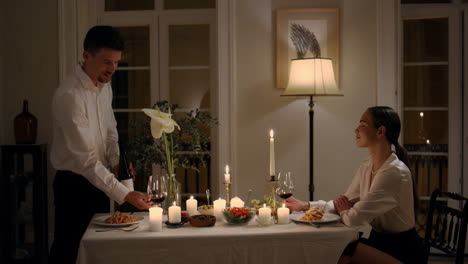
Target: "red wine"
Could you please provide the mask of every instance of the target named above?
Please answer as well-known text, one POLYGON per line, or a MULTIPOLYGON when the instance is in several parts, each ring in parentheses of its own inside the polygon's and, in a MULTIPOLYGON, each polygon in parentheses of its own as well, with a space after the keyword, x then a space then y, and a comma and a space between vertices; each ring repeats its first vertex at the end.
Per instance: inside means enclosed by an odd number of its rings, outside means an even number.
POLYGON ((163 196, 152 196, 152 201, 155 203, 161 203, 165 200, 166 196, 162 195, 163 196))
POLYGON ((294 194, 291 192, 286 192, 284 193, 280 193, 279 196, 280 197, 283 199, 286 199, 292 196, 294 194))

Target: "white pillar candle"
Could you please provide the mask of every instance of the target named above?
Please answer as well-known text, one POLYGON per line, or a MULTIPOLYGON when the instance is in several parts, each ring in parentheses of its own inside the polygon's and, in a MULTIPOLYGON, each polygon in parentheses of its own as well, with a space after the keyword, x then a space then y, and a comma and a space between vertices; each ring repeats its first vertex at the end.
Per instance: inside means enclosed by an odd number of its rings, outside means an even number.
POLYGON ((190 216, 198 214, 197 213, 197 200, 192 197, 194 196, 191 196, 189 200, 188 198, 186 201, 186 205, 187 211, 190 216))
POLYGON ((158 232, 162 230, 162 219, 163 209, 159 207, 151 207, 149 210, 149 227, 150 231, 154 232, 158 232))
POLYGON ((290 211, 288 207, 287 209, 284 203, 283 203, 281 208, 278 208, 277 211, 278 220, 278 224, 288 224, 289 222, 289 215, 290 211))
POLYGON ((266 225, 270 224, 271 220, 271 209, 270 207, 266 207, 266 203, 265 205, 264 203, 263 208, 259 208, 258 221, 261 225, 266 225))
POLYGON ((230 202, 230 206, 231 208, 235 207, 242 208, 244 207, 244 203, 239 197, 236 197, 232 198, 230 202))
POLYGON ((169 207, 168 211, 168 215, 169 223, 180 223, 181 221, 181 209, 178 205, 177 207, 175 200, 173 203, 173 206, 169 207))
POLYGON ((274 131, 272 130, 270 130, 270 176, 272 176, 276 175, 275 172, 275 159, 274 142, 274 131))
POLYGON ((224 173, 225 179, 225 183, 230 183, 230 180, 229 167, 230 166, 226 165, 225 170, 225 175, 224 173))
POLYGON ((214 214, 217 219, 217 221, 221 221, 224 217, 223 216, 223 212, 226 207, 226 200, 219 198, 219 199, 214 201, 213 203, 214 209, 214 214))

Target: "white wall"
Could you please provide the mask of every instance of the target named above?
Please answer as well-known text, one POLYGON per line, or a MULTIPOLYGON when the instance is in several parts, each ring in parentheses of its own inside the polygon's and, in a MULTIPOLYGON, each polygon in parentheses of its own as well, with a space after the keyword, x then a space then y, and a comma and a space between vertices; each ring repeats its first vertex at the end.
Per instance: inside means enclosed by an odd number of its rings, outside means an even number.
POLYGON ((306 99, 296 100, 279 96, 283 90, 275 88, 275 9, 283 8, 340 7, 340 63, 341 85, 344 97, 322 97, 316 99, 314 139, 316 199, 332 199, 344 192, 351 180, 361 160, 367 156, 367 150, 358 150, 354 144, 354 130, 361 114, 366 108, 375 104, 376 92, 376 49, 375 2, 371 0, 340 1, 274 0, 236 0, 236 31, 237 77, 235 116, 235 130, 234 134, 237 139, 237 173, 237 194, 244 198, 248 189, 254 189, 254 197, 260 197, 267 191, 268 167, 268 129, 273 128, 276 132, 276 147, 277 171, 288 170, 292 171, 296 186, 295 195, 301 199, 308 199, 308 159, 309 155, 308 106, 306 99))
MULTIPOLYGON (((57 0, 34 1, 20 0, 17 1, 6 1, 6 10, 5 19, 10 26, 5 26, 5 33, 6 39, 4 46, 5 53, 4 58, 8 67, 4 67, 4 80, 6 95, 4 99, 6 124, 11 124, 15 116, 22 111, 22 99, 29 99, 29 111, 38 118, 38 136, 37 143, 45 143, 50 142, 51 134, 50 106, 53 93, 58 85, 57 44, 57 0)), ((13 127, 8 125, 4 131, 7 143, 14 143, 13 127)))

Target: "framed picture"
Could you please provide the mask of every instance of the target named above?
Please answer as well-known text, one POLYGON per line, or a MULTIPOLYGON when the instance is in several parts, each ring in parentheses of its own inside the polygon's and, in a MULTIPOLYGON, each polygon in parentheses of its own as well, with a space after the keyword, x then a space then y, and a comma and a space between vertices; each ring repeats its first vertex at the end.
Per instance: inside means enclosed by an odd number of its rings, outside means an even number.
POLYGON ((292 38, 294 29, 298 28, 312 34, 318 43, 318 54, 310 50, 303 54, 305 58, 316 57, 328 58, 332 59, 333 67, 337 86, 339 87, 339 8, 302 8, 300 9, 278 9, 276 15, 276 73, 276 88, 286 88, 288 82, 289 68, 291 59, 298 59, 298 52, 292 38))

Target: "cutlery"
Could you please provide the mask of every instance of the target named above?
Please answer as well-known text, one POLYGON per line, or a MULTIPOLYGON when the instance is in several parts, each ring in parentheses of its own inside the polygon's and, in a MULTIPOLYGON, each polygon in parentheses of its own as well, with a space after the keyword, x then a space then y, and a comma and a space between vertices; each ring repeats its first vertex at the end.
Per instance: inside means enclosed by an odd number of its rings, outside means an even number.
POLYGON ((208 188, 206 191, 207 200, 207 204, 210 205, 210 191, 208 188))
POLYGON ((321 226, 322 225, 318 225, 311 222, 309 222, 309 224, 317 228, 320 228, 321 226))
POLYGON ((121 228, 105 229, 100 229, 94 230, 97 232, 105 232, 115 230, 117 230, 126 232, 130 232, 138 228, 139 227, 138 225, 136 226, 125 228, 121 228))

